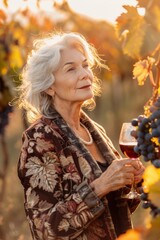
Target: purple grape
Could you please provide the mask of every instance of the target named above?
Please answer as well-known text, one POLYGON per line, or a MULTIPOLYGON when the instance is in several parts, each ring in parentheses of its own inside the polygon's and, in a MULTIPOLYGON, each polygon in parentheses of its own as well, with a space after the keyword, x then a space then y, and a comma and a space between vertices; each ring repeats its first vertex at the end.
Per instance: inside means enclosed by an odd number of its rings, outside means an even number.
POLYGON ((160 168, 160 159, 154 159, 152 162, 152 163, 156 168, 160 168))

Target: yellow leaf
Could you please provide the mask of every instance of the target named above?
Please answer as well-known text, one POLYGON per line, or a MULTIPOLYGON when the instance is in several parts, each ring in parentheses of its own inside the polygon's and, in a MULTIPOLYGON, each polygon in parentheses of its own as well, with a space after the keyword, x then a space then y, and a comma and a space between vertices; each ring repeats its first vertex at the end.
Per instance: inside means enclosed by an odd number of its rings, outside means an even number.
POLYGON ((143 70, 147 70, 146 69, 142 63, 142 61, 137 62, 134 66, 133 73, 135 77, 139 76, 140 75, 145 71, 143 70))
POLYGON ((155 61, 155 59, 150 57, 147 57, 147 59, 141 60, 137 62, 134 64, 133 73, 134 78, 137 78, 138 82, 138 86, 139 85, 143 86, 146 79, 151 72, 152 66, 155 61))
POLYGON ((149 72, 147 70, 147 61, 143 61, 145 60, 137 62, 134 66, 133 73, 134 78, 137 78, 138 82, 138 85, 142 85, 140 86, 144 85, 144 83, 149 74, 149 72))
POLYGON ((159 144, 158 138, 154 137, 150 140, 153 142, 158 146, 159 144))
POLYGON ((135 230, 129 230, 124 234, 120 235, 117 239, 118 240, 142 240, 140 232, 139 232, 135 230))
POLYGON ((22 57, 20 52, 20 48, 18 46, 12 45, 10 49, 11 49, 10 58, 10 64, 11 68, 16 68, 14 67, 21 68, 23 64, 23 62, 22 57))
POLYGON ((26 37, 24 31, 26 30, 17 27, 17 28, 14 29, 13 35, 15 40, 18 40, 18 42, 20 46, 24 46, 26 42, 26 37))
POLYGON ((132 6, 123 6, 127 12, 122 14, 121 16, 116 19, 117 23, 116 27, 116 31, 121 42, 122 42, 123 50, 124 53, 133 58, 138 58, 140 57, 141 49, 146 31, 145 24, 145 19, 141 16, 138 13, 136 8, 132 6), (128 34, 123 34, 126 33, 128 34))
POLYGON ((154 183, 154 184, 150 186, 149 194, 149 198, 153 204, 160 208, 160 199, 159 201, 160 197, 160 177, 159 175, 159 180, 154 183))
POLYGON ((144 173, 143 176, 144 179, 143 186, 147 188, 147 191, 151 191, 149 190, 152 189, 152 185, 153 185, 158 182, 160 181, 160 169, 156 168, 152 165, 151 165, 146 168, 144 173))

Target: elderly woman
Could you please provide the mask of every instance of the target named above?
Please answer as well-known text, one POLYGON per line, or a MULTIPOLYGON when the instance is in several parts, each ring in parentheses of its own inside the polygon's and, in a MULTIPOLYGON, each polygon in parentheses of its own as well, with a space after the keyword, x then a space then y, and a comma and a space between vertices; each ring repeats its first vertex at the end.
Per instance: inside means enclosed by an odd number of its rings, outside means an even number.
POLYGON ((45 38, 36 40, 32 51, 28 58, 27 63, 22 73, 22 84, 20 88, 21 94, 19 100, 19 104, 27 110, 28 118, 34 120, 32 124, 23 134, 23 143, 19 160, 18 169, 18 174, 24 188, 25 200, 25 208, 26 214, 30 227, 33 239, 47 240, 66 240, 70 239, 85 240, 114 240, 121 234, 132 227, 130 216, 139 204, 139 199, 130 200, 121 198, 121 194, 125 191, 129 191, 126 186, 131 184, 135 181, 138 188, 142 179, 142 175, 144 168, 139 159, 135 160, 121 157, 112 144, 111 140, 107 136, 103 128, 91 119, 82 109, 84 107, 93 108, 95 104, 94 97, 100 93, 100 86, 97 78, 93 73, 93 67, 105 67, 95 48, 86 41, 84 37, 77 33, 56 33, 45 38))

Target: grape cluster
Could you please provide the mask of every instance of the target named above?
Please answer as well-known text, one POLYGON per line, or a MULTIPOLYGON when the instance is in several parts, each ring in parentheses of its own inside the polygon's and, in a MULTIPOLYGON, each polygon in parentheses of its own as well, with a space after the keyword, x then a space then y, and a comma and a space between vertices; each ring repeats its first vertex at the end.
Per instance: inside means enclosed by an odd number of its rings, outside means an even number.
MULTIPOLYGON (((137 144, 134 148, 134 151, 140 155, 142 155, 145 162, 146 162, 150 161, 156 168, 160 168, 160 97, 158 97, 155 103, 150 108, 150 113, 151 113, 149 117, 142 115, 138 116, 138 118, 132 120, 132 125, 136 127, 136 131, 132 131, 131 135, 137 139, 137 144)), ((160 208, 159 208, 154 204, 153 204, 149 198, 149 193, 147 193, 143 190, 142 189, 141 199, 143 202, 142 207, 145 209, 150 208, 152 212, 150 212, 153 217, 155 217, 160 214, 160 208)))
POLYGON ((143 156, 144 161, 151 161, 151 162, 156 168, 160 168, 160 152, 159 154, 160 146, 160 96, 151 108, 150 107, 151 115, 147 117, 143 115, 138 116, 138 118, 132 120, 132 125, 137 127, 137 130, 133 131, 132 134, 137 140, 137 144, 134 148, 134 151, 139 154, 143 156))

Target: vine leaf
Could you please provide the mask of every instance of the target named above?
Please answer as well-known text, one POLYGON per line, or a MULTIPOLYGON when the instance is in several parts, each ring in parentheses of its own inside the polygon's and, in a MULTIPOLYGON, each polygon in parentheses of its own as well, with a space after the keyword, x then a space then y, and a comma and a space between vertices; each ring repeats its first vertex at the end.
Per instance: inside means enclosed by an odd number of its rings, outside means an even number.
POLYGON ((144 181, 143 183, 144 191, 149 193, 149 198, 152 202, 154 204, 158 207, 160 207, 160 203, 159 199, 160 193, 160 169, 155 168, 155 167, 151 165, 146 168, 144 173, 143 176, 144 181))
POLYGON ((143 178, 144 180, 143 185, 147 191, 151 191, 149 190, 153 189, 154 184, 158 183, 160 180, 160 169, 155 168, 153 165, 148 166, 145 170, 144 175, 143 173, 143 178))
POLYGON ((149 199, 151 200, 153 204, 157 206, 159 209, 160 207, 160 203, 159 199, 160 193, 160 179, 158 182, 153 185, 150 189, 149 195, 149 199))
POLYGON ((141 47, 142 47, 146 29, 145 26, 145 19, 141 16, 139 15, 137 10, 135 7, 131 6, 125 6, 127 5, 123 6, 127 11, 126 13, 122 13, 116 20, 117 23, 115 27, 116 27, 116 32, 119 39, 122 44, 123 52, 129 56, 133 58, 137 58, 137 60, 140 56, 141 51, 141 47))
MULTIPOLYGON (((141 60, 137 62, 134 64, 133 73, 134 79, 137 79, 138 81, 138 85, 143 86, 148 76, 151 75, 152 69, 153 64, 155 63, 155 59, 151 57, 147 57, 147 59, 141 60)), ((151 79, 152 81, 152 85, 155 86, 155 84, 153 78, 151 79)))

